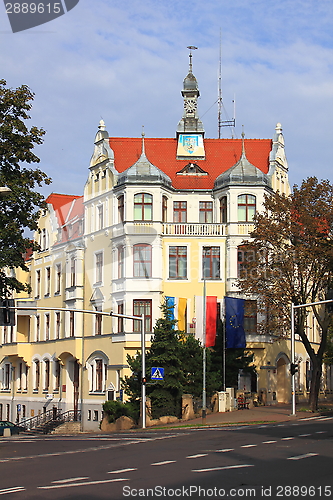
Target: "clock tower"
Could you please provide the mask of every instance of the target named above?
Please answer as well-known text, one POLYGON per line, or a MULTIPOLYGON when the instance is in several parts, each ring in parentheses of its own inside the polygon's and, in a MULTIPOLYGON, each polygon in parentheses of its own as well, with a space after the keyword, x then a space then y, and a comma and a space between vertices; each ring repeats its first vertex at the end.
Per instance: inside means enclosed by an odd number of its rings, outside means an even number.
POLYGON ((193 46, 189 46, 190 51, 189 58, 189 71, 183 82, 183 89, 181 93, 183 97, 184 105, 184 110, 183 115, 177 126, 177 158, 201 158, 205 157, 203 140, 204 134, 204 127, 198 115, 198 99, 200 95, 196 78, 192 72, 192 50, 197 48, 193 46))

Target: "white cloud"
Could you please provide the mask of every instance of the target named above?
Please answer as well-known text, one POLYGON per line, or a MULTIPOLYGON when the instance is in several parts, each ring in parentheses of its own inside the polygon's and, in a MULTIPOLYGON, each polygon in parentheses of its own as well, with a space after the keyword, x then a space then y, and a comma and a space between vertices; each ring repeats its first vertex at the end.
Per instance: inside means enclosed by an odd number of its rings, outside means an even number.
POLYGON ((330 0, 283 0, 275 3, 264 0, 209 0, 205 2, 194 0, 190 4, 178 1, 148 0, 144 3, 134 0, 115 2, 108 0, 80 0, 79 4, 67 14, 52 22, 29 31, 11 34, 4 10, 0 8, 0 62, 3 76, 11 87, 28 84, 36 95, 31 122, 46 129, 45 144, 36 150, 42 161, 41 168, 53 177, 52 191, 82 194, 99 119, 105 120, 110 135, 139 136, 144 123, 147 136, 173 136, 182 111, 181 87, 188 68, 187 45, 193 44, 199 47, 193 58, 194 72, 198 80, 201 93, 200 109, 208 137, 217 137, 217 108, 213 105, 217 98, 217 80, 220 27, 222 31, 223 53, 223 95, 228 114, 232 115, 232 100, 236 93, 238 137, 243 123, 247 137, 272 138, 276 122, 280 121, 283 125, 292 182, 300 182, 304 176, 311 175, 332 179, 331 147, 333 94, 333 6, 330 0))

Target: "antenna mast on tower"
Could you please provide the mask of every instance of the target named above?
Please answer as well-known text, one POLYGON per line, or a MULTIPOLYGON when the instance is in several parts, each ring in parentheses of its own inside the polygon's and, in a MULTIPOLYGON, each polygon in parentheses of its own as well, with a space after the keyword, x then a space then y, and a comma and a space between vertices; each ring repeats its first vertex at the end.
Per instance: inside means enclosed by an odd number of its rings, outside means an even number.
POLYGON ((221 28, 220 31, 220 44, 219 61, 219 65, 218 88, 218 101, 217 99, 218 105, 218 138, 221 139, 221 131, 222 127, 235 127, 235 98, 233 102, 234 104, 234 115, 233 119, 229 120, 222 120, 222 110, 223 106, 222 89, 222 43, 221 28))

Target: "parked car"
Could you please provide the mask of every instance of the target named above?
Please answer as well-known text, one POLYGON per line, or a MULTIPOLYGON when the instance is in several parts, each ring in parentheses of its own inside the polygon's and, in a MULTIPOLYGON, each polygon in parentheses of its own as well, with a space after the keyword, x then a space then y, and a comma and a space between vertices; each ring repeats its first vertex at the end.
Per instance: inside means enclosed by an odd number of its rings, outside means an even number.
POLYGON ((20 426, 9 421, 0 421, 0 436, 3 436, 4 434, 4 429, 9 428, 11 431, 11 435, 15 434, 19 434, 21 432, 25 430, 24 427, 20 426))

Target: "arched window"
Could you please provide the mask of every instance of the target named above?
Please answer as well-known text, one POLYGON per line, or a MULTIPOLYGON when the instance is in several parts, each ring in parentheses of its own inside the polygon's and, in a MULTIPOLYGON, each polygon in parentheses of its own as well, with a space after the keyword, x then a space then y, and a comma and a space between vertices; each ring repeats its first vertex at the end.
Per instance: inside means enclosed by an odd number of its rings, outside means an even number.
POLYGON ((238 196, 238 221, 241 222, 250 222, 252 221, 255 214, 256 208, 256 198, 254 195, 244 194, 238 196))
POLYGON ((139 277, 150 278, 152 275, 152 252, 151 245, 147 244, 137 244, 133 246, 133 277, 139 277))
POLYGON ((220 198, 220 223, 226 223, 227 221, 227 196, 224 196, 220 198))
POLYGON ((145 193, 139 193, 134 195, 134 220, 139 221, 152 221, 153 196, 149 194, 145 193))
POLYGON ((100 393, 106 390, 107 375, 108 363, 108 359, 106 355, 101 351, 95 351, 88 360, 89 373, 88 375, 90 384, 89 391, 92 392, 96 392, 100 393))

